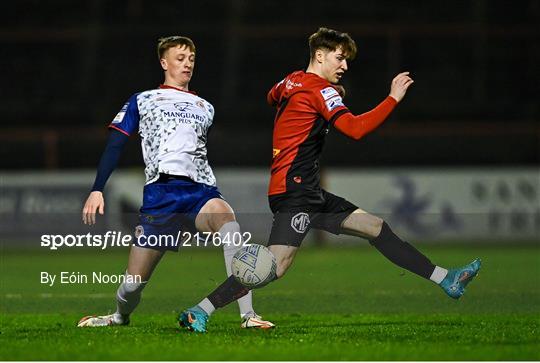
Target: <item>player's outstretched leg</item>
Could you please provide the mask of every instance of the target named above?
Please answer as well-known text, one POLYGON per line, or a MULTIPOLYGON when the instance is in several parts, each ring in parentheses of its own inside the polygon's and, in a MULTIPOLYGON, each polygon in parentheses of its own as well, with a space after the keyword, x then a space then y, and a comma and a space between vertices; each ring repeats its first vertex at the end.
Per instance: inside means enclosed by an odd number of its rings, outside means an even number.
POLYGON ((455 299, 459 299, 465 292, 465 288, 472 280, 478 273, 481 267, 481 260, 476 258, 473 262, 460 268, 450 269, 445 277, 440 284, 441 288, 445 291, 447 295, 455 299))
POLYGON ((117 305, 117 309, 115 313, 109 315, 97 316, 85 316, 77 324, 78 327, 98 327, 122 325, 128 325, 130 320, 129 317, 138 305, 141 299, 141 295, 155 267, 165 252, 161 251, 132 246, 128 262, 128 271, 126 271, 125 278, 118 288, 116 296, 117 305))
POLYGON ((222 239, 227 239, 229 243, 223 245, 223 250, 227 274, 228 278, 206 298, 196 305, 183 311, 178 317, 179 325, 195 332, 206 332, 206 326, 211 315, 217 308, 225 306, 234 301, 238 300, 242 322, 240 326, 244 328, 269 328, 275 326, 271 322, 263 320, 254 310, 252 304, 252 292, 233 278, 231 264, 234 254, 243 247, 242 241, 237 241, 242 235, 240 227, 235 218, 234 211, 222 198, 213 198, 208 201, 199 212, 195 221, 196 226, 199 231, 206 231, 217 232, 222 239))
POLYGON ((87 316, 82 318, 78 323, 77 327, 97 327, 121 325, 129 325, 129 317, 140 301, 141 293, 147 282, 139 281, 141 276, 134 276, 127 273, 125 275, 125 280, 118 288, 116 297, 117 303, 117 311, 113 314, 101 316, 87 316))
MULTIPOLYGON (((217 309, 223 307, 247 294, 250 290, 239 282, 233 276, 229 276, 226 280, 204 299, 198 304, 182 312, 178 318, 180 326, 185 327, 192 331, 202 332, 206 332, 206 325, 212 313, 217 309), (199 321, 196 320, 200 317, 199 321)), ((269 248, 276 258, 277 264, 276 279, 283 276, 291 264, 298 248, 286 245, 273 245, 269 248)), ((257 328, 266 329, 273 328, 274 324, 268 321, 262 320, 255 312, 248 314, 240 326, 246 328, 257 328)))
MULTIPOLYGON (((247 294, 237 300, 240 312, 241 321, 240 328, 263 329, 273 328, 275 326, 272 322, 264 320, 261 316, 256 313, 253 307, 253 295, 251 290, 247 294)), ((233 256, 243 247, 241 243, 236 244, 231 243, 223 245, 223 251, 226 269, 228 277, 232 275, 232 270, 231 268, 233 256)), ((219 231, 220 235, 242 236, 239 224, 234 220, 223 225, 219 231)))
POLYGON ((129 325, 129 317, 139 303, 141 298, 141 294, 147 282, 148 281, 140 281, 141 279, 139 275, 131 275, 126 272, 125 277, 126 280, 119 286, 116 296, 117 304, 117 309, 115 313, 109 315, 99 316, 87 316, 82 318, 78 323, 77 327, 97 327, 121 325, 129 325))
POLYGON ((437 284, 451 297, 457 299, 463 295, 465 287, 472 279, 477 274, 481 264, 479 258, 470 264, 461 268, 449 270, 435 265, 424 255, 413 246, 400 238, 393 232, 387 223, 378 217, 374 216, 359 209, 358 209, 346 218, 342 225, 343 233, 367 238, 372 245, 388 259, 395 264, 437 284))

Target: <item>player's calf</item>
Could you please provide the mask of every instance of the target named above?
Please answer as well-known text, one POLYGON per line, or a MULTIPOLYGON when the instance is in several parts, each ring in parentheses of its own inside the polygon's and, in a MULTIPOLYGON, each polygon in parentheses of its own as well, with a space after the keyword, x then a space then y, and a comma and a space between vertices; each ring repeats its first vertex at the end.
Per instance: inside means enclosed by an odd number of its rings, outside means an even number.
POLYGON ((117 291, 116 297, 117 303, 117 313, 123 316, 129 316, 135 309, 138 305, 141 299, 142 291, 146 285, 148 281, 140 281, 140 282, 135 279, 128 279, 129 276, 126 272, 126 281, 122 283, 119 287, 117 291), (127 282, 132 281, 134 282, 127 282))
POLYGON ((116 294, 117 306, 117 311, 113 314, 101 316, 85 316, 77 324, 78 327, 99 327, 106 326, 125 325, 129 324, 129 317, 140 302, 142 291, 146 285, 147 281, 138 282, 134 275, 130 275, 126 273, 126 279, 119 287, 116 294))
POLYGON ((287 271, 292 264, 297 251, 298 247, 291 246, 287 245, 271 245, 267 248, 271 251, 275 258, 277 267, 276 270, 276 279, 281 278, 287 271))
POLYGON ((400 238, 394 233, 386 222, 383 222, 381 230, 377 237, 369 240, 370 244, 372 245, 389 260, 395 264, 426 279, 430 279, 436 267, 427 257, 410 244, 400 238))

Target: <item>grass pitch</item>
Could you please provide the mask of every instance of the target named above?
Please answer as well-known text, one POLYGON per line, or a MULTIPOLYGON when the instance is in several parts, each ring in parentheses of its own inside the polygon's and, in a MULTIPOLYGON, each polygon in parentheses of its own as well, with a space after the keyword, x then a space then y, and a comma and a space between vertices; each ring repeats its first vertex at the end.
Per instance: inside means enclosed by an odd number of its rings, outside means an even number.
POLYGON ((371 247, 353 248, 302 248, 291 270, 284 279, 255 292, 255 307, 260 314, 276 323, 277 328, 270 331, 241 330, 236 303, 220 311, 211 318, 208 334, 195 334, 177 329, 175 318, 182 309, 196 303, 224 279, 223 257, 219 250, 188 250, 165 256, 143 294, 143 299, 128 327, 81 329, 74 326, 82 315, 108 313, 114 309, 115 284, 56 284, 51 287, 40 284, 40 271, 56 273, 68 271, 90 274, 95 271, 111 274, 122 274, 127 260, 127 250, 113 251, 2 251, 0 266, 0 359, 5 360, 540 360, 540 249, 536 247, 461 247, 420 247, 434 262, 444 266, 462 265, 479 256, 483 261, 483 268, 462 299, 456 301, 446 297, 440 288, 394 266, 371 247))

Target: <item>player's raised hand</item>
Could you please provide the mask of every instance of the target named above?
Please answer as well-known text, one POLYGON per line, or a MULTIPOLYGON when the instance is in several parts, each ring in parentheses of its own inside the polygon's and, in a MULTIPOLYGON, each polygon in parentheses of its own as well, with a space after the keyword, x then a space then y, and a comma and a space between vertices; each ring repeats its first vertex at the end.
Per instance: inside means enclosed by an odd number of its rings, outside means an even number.
POLYGON ((87 199, 82 211, 82 219, 84 224, 92 225, 95 224, 96 218, 96 209, 102 216, 104 213, 104 208, 105 204, 102 192, 98 191, 92 191, 87 199))
POLYGON ((390 96, 394 98, 398 103, 402 100, 405 95, 408 88, 414 82, 409 75, 410 72, 402 72, 397 75, 392 81, 391 85, 390 96))

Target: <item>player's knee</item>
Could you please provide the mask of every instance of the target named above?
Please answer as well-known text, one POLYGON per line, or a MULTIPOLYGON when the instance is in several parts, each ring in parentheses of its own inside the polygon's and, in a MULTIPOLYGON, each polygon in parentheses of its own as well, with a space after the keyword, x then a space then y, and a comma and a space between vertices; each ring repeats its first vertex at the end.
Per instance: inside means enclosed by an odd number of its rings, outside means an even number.
POLYGON ((223 203, 215 203, 212 207, 207 210, 207 214, 208 222, 210 229, 214 231, 218 231, 226 224, 230 222, 234 222, 236 221, 234 212, 227 204, 223 203))
POLYGON ((236 222, 234 213, 208 212, 204 214, 199 214, 196 219, 196 226, 199 231, 208 231, 217 232, 221 230, 223 226, 224 226, 231 222, 236 222))

